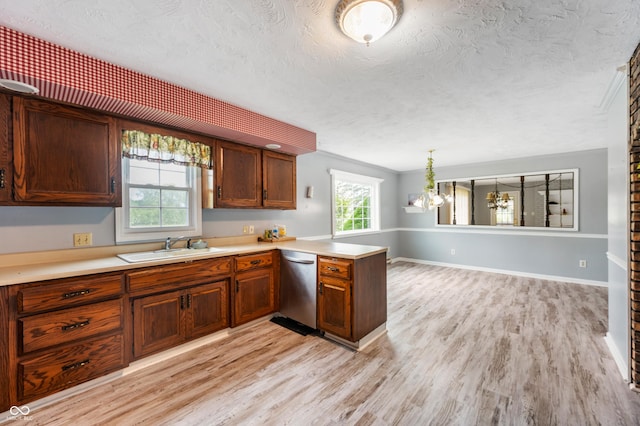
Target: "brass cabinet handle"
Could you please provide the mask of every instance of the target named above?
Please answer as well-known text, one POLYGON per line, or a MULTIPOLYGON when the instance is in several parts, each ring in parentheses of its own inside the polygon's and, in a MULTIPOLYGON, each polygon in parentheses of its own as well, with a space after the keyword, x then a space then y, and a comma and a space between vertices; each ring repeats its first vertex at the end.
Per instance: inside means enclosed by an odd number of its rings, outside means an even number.
POLYGON ((0 169, 0 188, 5 188, 5 169, 0 169))
POLYGON ((86 359, 86 360, 81 361, 63 366, 62 367, 62 371, 65 371, 78 368, 86 365, 90 363, 90 359, 86 359))
POLYGON ((334 272, 338 272, 340 271, 339 268, 335 267, 331 267, 329 266, 326 268, 330 271, 334 272))
POLYGON ((319 292, 322 296, 323 292, 323 282, 320 282, 319 288, 319 292))
POLYGON ((77 291, 66 293, 65 293, 62 295, 63 299, 67 299, 90 294, 91 290, 90 289, 87 289, 83 290, 77 291))
POLYGON ((257 265, 261 263, 261 260, 253 260, 249 263, 252 265, 257 265))
POLYGON ((180 298, 180 309, 183 310, 184 310, 185 306, 184 305, 184 295, 181 295, 180 298))
POLYGON ((220 199, 221 199, 222 193, 221 186, 217 186, 217 198, 220 199))
POLYGON ((90 324, 90 320, 86 320, 84 321, 75 323, 67 325, 65 325, 61 327, 62 331, 67 331, 72 330, 78 328, 84 327, 90 324))
POLYGON ((190 294, 188 294, 187 297, 187 308, 190 308, 191 306, 192 299, 192 295, 190 294))

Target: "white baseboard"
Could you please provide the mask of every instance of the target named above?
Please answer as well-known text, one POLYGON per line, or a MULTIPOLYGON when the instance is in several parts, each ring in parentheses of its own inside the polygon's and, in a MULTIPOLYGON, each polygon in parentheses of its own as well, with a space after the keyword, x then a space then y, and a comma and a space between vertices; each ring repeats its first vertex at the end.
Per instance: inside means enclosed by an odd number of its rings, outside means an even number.
POLYGON ((629 367, 627 363, 626 357, 621 354, 611 335, 607 332, 604 338, 606 343, 623 378, 626 382, 630 382, 629 371, 629 367))
POLYGON ((378 338, 387 333, 386 321, 371 332, 355 343, 344 339, 327 332, 325 332, 324 336, 329 339, 341 344, 351 349, 358 351, 362 350, 369 345, 378 338))
POLYGON ((399 257, 391 259, 391 263, 402 261, 429 265, 455 268, 459 269, 472 270, 486 272, 496 273, 533 278, 554 281, 571 283, 602 287, 608 287, 608 283, 603 281, 587 280, 571 277, 557 276, 529 273, 517 271, 489 268, 457 264, 450 263, 436 262, 418 259, 399 257))

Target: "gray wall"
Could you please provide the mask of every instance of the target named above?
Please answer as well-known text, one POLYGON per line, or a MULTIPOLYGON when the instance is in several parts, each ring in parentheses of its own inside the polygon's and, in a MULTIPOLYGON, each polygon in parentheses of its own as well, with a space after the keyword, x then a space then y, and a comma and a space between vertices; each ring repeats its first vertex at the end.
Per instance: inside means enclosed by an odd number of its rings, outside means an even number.
MULTIPOLYGON (((328 170, 332 168, 377 177, 385 180, 381 185, 381 198, 382 210, 381 227, 383 232, 364 236, 340 239, 341 242, 356 242, 390 247, 389 255, 394 257, 397 250, 397 237, 395 228, 398 218, 397 206, 395 202, 398 174, 392 171, 320 152, 304 155, 297 157, 297 178, 298 208, 294 211, 237 209, 215 209, 203 211, 203 237, 220 237, 242 235, 243 225, 253 225, 257 234, 274 224, 286 224, 288 234, 298 237, 313 237, 328 238, 331 234, 330 176, 328 170), (314 198, 305 198, 306 186, 314 186, 314 198)), ((0 254, 72 248, 72 234, 78 232, 92 232, 94 246, 109 246, 115 244, 115 220, 112 208, 82 207, 31 207, 0 207, 0 254)))
MULTIPOLYGON (((578 168, 580 173, 579 190, 579 232, 542 230, 534 231, 461 227, 435 227, 435 210, 420 214, 400 213, 398 224, 402 231, 399 241, 399 256, 420 260, 537 275, 544 275, 569 278, 578 281, 595 281, 604 284, 607 280, 607 149, 601 149, 566 154, 447 167, 435 168, 437 179, 442 180, 468 177, 522 173, 560 169, 578 168), (587 261, 587 268, 578 268, 580 259, 587 261)), ((398 190, 398 203, 403 205, 409 193, 418 192, 423 185, 424 171, 401 173, 398 190)))
POLYGON ((608 257, 609 284, 608 293, 609 308, 608 313, 608 333, 607 337, 609 345, 614 347, 611 352, 617 351, 617 360, 624 377, 629 378, 629 344, 630 340, 629 331, 629 288, 628 269, 629 237, 628 231, 630 222, 629 217, 629 173, 628 138, 629 130, 628 119, 629 115, 628 108, 629 97, 628 90, 628 80, 625 70, 618 74, 619 87, 611 96, 611 102, 608 108, 608 257))
MULTIPOLYGON (((221 209, 205 210, 203 214, 203 236, 210 237, 241 235, 243 225, 253 225, 258 233, 274 224, 285 224, 290 235, 326 239, 331 235, 330 177, 328 170, 333 168, 385 179, 381 186, 382 208, 382 232, 358 237, 339 239, 338 241, 390 246, 389 256, 531 274, 547 275, 578 280, 606 282, 607 278, 606 252, 607 248, 606 232, 607 176, 606 149, 569 154, 435 169, 438 179, 538 171, 543 164, 545 169, 580 168, 580 232, 543 233, 475 232, 468 230, 435 228, 435 213, 407 214, 400 208, 407 203, 408 194, 420 192, 424 185, 424 170, 398 174, 392 171, 321 152, 298 156, 298 209, 294 211, 235 209, 221 209), (306 186, 314 186, 314 198, 305 198, 306 186), (578 268, 579 259, 587 260, 588 268, 578 268)), ((73 232, 92 232, 95 246, 114 245, 114 219, 112 209, 83 207, 0 207, 0 238, 5 243, 0 248, 0 253, 9 253, 72 248, 73 232)))

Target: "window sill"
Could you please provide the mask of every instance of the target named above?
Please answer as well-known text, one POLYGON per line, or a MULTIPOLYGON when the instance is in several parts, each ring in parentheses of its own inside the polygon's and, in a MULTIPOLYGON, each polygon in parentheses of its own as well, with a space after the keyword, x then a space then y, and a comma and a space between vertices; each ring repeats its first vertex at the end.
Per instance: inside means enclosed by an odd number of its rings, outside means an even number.
POLYGON ((345 233, 337 234, 332 236, 332 239, 338 239, 354 237, 376 234, 380 234, 382 232, 379 230, 369 230, 365 231, 361 231, 345 233))

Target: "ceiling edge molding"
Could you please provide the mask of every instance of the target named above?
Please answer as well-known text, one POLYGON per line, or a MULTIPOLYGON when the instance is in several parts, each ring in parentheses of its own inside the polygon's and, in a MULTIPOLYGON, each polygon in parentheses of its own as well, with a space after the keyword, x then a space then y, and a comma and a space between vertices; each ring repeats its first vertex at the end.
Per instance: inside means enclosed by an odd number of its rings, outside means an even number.
POLYGON ((622 86, 627 80, 629 69, 628 64, 624 64, 616 68, 616 72, 609 84, 605 93, 598 107, 603 111, 608 111, 616 95, 622 86))

